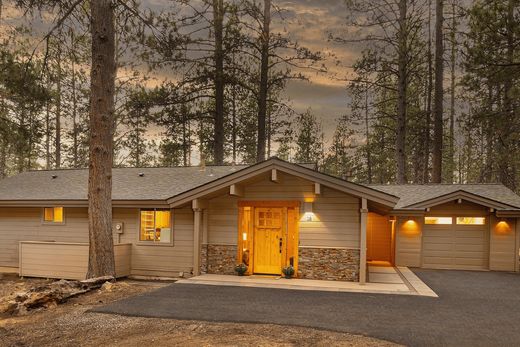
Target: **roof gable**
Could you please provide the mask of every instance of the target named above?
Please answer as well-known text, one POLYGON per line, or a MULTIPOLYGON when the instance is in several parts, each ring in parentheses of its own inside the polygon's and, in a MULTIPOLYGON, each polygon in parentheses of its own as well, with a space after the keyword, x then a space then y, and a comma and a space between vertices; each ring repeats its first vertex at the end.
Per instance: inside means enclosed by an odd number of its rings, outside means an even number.
POLYGON ((326 186, 355 196, 367 198, 367 200, 373 201, 384 206, 393 207, 399 199, 396 196, 376 190, 366 186, 347 181, 295 164, 274 157, 267 160, 248 167, 220 178, 208 183, 181 193, 168 199, 167 202, 172 206, 179 206, 187 203, 192 200, 203 197, 206 195, 225 189, 231 185, 239 183, 251 178, 265 173, 273 169, 311 181, 322 184, 326 186))
POLYGON ((509 210, 514 209, 520 209, 520 197, 508 188, 500 184, 428 184, 424 185, 370 185, 370 187, 396 195, 401 198, 394 209, 399 210, 416 210, 441 204, 451 200, 462 199, 476 203, 485 206, 497 209, 509 210))

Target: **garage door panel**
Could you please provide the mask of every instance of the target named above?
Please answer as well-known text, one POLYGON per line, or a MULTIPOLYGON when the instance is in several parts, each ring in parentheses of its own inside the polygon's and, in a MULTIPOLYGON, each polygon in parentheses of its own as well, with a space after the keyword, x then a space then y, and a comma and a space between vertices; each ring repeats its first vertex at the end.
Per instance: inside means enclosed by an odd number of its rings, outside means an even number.
POLYGON ((430 268, 459 269, 468 269, 475 270, 486 269, 488 266, 488 225, 454 225, 425 225, 423 235, 423 249, 422 266, 430 268))

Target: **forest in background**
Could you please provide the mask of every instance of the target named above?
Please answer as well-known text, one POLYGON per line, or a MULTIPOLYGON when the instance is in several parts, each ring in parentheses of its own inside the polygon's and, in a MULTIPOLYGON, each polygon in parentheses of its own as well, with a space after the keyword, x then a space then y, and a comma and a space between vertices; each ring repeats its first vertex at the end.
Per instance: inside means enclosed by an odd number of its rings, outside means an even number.
MULTIPOLYGON (((247 0, 165 1, 166 6, 158 10, 146 6, 146 2, 116 1, 116 61, 117 65, 114 149, 114 166, 173 166, 198 164, 201 160, 208 164, 253 163, 274 155, 293 162, 316 162, 321 171, 362 183, 464 183, 501 182, 518 192, 520 155, 520 0, 473 1, 453 0, 345 0, 345 29, 340 32, 323 31, 323 40, 355 47, 360 53, 352 67, 335 60, 334 55, 311 50, 292 39, 282 2, 247 0), (309 80, 310 73, 345 81, 345 112, 337 117, 336 129, 330 134, 325 134, 319 119, 312 110, 297 112, 284 92, 291 80, 309 80), (332 74, 327 68, 331 63, 344 69, 344 74, 332 74)), ((0 178, 30 169, 79 168, 88 166, 91 40, 89 29, 89 2, 74 0, 60 1, 4 0, 0 2, 1 47, 0 52, 0 178), (18 15, 29 19, 29 24, 14 25, 4 18, 18 15), (31 2, 31 11, 22 11, 31 2)))

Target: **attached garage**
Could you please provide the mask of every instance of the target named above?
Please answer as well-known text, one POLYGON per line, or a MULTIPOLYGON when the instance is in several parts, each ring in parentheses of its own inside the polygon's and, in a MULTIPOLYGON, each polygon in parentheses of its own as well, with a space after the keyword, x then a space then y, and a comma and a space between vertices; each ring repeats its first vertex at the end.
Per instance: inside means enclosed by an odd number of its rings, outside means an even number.
POLYGON ((381 185, 371 186, 401 198, 389 215, 395 226, 395 250, 393 255, 395 265, 436 269, 506 271, 520 271, 520 265, 520 204, 520 197, 509 189, 499 184, 459 185, 381 185))
POLYGON ((473 223, 462 223, 464 217, 443 217, 439 218, 433 217, 426 217, 423 232, 423 238, 422 267, 428 268, 445 269, 457 269, 480 270, 488 269, 489 249, 489 225, 488 218, 466 218, 465 220, 473 223), (441 220, 443 224, 435 224, 432 222, 441 220))

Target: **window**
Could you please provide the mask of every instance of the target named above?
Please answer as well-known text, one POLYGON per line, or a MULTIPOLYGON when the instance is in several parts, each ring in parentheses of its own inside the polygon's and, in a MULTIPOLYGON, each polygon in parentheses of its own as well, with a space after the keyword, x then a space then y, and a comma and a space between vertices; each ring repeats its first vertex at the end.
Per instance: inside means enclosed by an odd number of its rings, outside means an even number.
POLYGON ((44 208, 44 217, 43 219, 45 223, 63 223, 64 221, 63 207, 48 207, 44 208))
POLYGON ((485 217, 457 217, 456 220, 456 224, 467 225, 484 225, 485 223, 485 217))
POLYGON ((452 217, 425 217, 425 224, 434 225, 451 225, 452 223, 452 217))
POLYGON ((171 214, 170 210, 148 209, 143 209, 140 213, 140 241, 146 241, 162 243, 171 243, 171 214))

